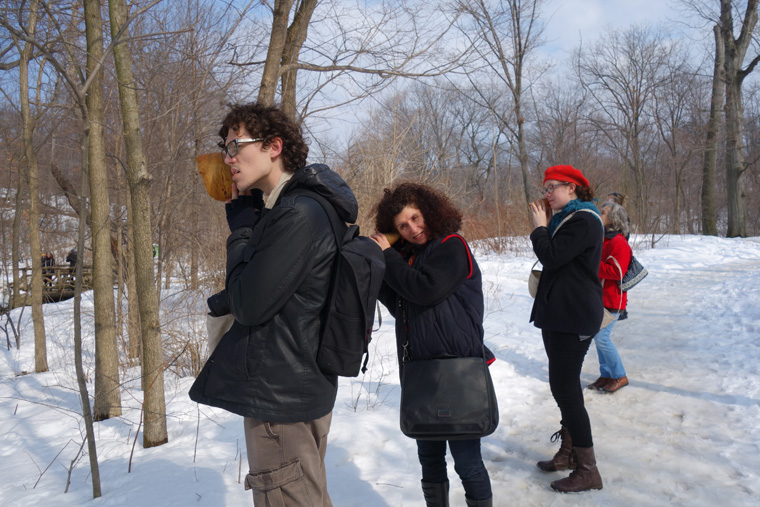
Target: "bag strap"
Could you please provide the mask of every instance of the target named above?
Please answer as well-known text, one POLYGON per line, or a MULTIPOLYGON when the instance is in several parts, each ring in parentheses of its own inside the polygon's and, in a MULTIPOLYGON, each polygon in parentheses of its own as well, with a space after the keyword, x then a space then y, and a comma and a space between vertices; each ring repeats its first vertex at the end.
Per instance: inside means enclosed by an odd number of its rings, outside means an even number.
POLYGON ((599 220, 604 232, 604 225, 602 220, 598 213, 590 209, 583 208, 573 212, 569 214, 564 218, 553 232, 551 237, 553 238, 562 225, 563 225, 575 215, 578 211, 591 213, 594 216, 599 220))
MULTIPOLYGON (((573 212, 569 214, 561 221, 553 232, 550 238, 553 238, 561 227, 563 225, 575 215, 579 211, 583 211, 591 213, 599 219, 602 224, 602 229, 604 230, 603 222, 601 218, 595 211, 588 209, 583 208, 573 212)), ((531 272, 535 267, 539 261, 538 260, 532 265, 531 272)))
POLYGON ((445 237, 441 242, 441 244, 452 238, 456 238, 460 239, 465 247, 468 257, 469 269, 469 273, 467 279, 471 278, 473 274, 473 265, 472 254, 470 249, 466 241, 461 235, 457 234, 451 234, 445 237))
MULTIPOLYGON (((622 285, 623 275, 622 269, 618 261, 614 257, 610 255, 606 258, 608 259, 612 259, 612 260, 616 266, 620 274, 620 282, 622 285)), ((620 291, 620 301, 618 309, 618 313, 622 308, 622 304, 623 294, 622 288, 619 287, 620 291)), ((603 280, 602 285, 604 285, 604 281, 603 280)))

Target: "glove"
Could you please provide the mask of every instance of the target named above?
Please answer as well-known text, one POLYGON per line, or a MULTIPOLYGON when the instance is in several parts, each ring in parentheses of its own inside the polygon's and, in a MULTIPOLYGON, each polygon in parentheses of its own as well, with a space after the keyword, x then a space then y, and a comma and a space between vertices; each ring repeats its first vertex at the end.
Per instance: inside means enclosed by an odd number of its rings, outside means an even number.
POLYGON ((252 195, 241 195, 225 205, 227 222, 231 231, 246 227, 253 228, 257 222, 260 216, 260 210, 264 207, 263 194, 262 190, 254 189, 252 195))
POLYGON ((230 310, 229 303, 227 297, 226 290, 222 290, 222 291, 218 293, 213 295, 207 299, 207 303, 209 310, 210 315, 214 317, 218 317, 229 314, 230 310))

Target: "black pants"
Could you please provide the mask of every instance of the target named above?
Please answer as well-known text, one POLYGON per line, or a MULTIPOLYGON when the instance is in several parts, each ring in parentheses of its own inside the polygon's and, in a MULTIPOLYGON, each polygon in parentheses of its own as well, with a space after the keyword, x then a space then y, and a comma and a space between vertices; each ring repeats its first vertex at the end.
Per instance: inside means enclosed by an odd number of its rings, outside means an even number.
POLYGON ((593 443, 589 418, 584 404, 583 391, 580 380, 580 375, 584 359, 591 343, 591 339, 580 340, 577 334, 554 332, 542 330, 543 341, 549 362, 549 381, 552 394, 559 407, 561 414, 561 423, 569 431, 574 447, 592 447, 593 443))

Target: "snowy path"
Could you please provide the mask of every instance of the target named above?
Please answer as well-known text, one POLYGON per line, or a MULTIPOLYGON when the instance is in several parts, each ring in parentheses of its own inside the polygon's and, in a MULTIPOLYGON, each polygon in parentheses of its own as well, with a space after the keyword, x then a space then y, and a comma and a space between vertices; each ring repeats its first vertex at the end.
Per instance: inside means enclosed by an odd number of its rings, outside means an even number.
MULTIPOLYGON (((541 472, 534 463, 551 456, 558 447, 548 439, 559 427, 559 412, 549 392, 545 355, 539 331, 528 322, 531 305, 526 279, 533 260, 527 248, 521 254, 476 255, 482 271, 487 302, 486 342, 499 359, 491 368, 499 400, 501 423, 496 432, 483 440, 483 456, 492 479, 495 507, 590 506, 760 506, 760 237, 746 240, 681 236, 662 238, 655 248, 635 251, 651 275, 630 293, 629 320, 618 323, 613 334, 632 384, 612 395, 585 390, 604 490, 563 496, 551 490, 548 483, 566 474, 541 472)), ((0 449, 0 506, 75 505, 251 506, 251 495, 240 485, 242 437, 240 417, 219 410, 196 406, 186 395, 193 378, 166 377, 169 444, 151 450, 136 446, 131 475, 126 473, 139 416, 140 392, 134 382, 123 392, 124 417, 99 423, 97 432, 104 496, 93 503, 86 459, 79 462, 72 472, 70 492, 62 496, 68 469, 81 441, 81 425, 72 367, 70 302, 45 306, 51 373, 16 376, 21 370, 33 371, 33 346, 3 352, 0 362, 0 424, 5 430, 0 449)), ((336 507, 423 507, 415 442, 403 436, 398 427, 399 390, 392 321, 386 314, 383 325, 373 338, 369 373, 357 379, 341 378, 326 459, 329 491, 336 507)), ((584 385, 598 377, 598 359, 593 344, 581 374, 584 385)), ((464 493, 450 462, 451 506, 464 506, 464 493)), ((85 319, 86 348, 92 352, 93 321, 85 319)), ((28 311, 21 326, 28 345, 33 334, 28 311)), ((188 324, 187 336, 200 334, 188 324)))
MULTIPOLYGON (((611 396, 593 393, 587 397, 592 413, 595 435, 608 490, 631 490, 625 496, 642 505, 657 497, 670 504, 691 505, 755 505, 760 495, 758 476, 760 469, 760 377, 758 370, 758 320, 756 307, 760 299, 760 264, 757 257, 716 266, 671 266, 667 273, 653 273, 641 292, 631 291, 630 319, 619 324, 613 333, 632 385, 611 396), (651 290, 658 290, 656 297, 646 297, 651 290)), ((590 353, 584 371, 598 373, 596 355, 590 353)))
MULTIPOLYGON (((697 238, 670 248, 643 251, 636 254, 651 271, 646 281, 630 293, 630 318, 617 324, 613 335, 632 384, 613 395, 585 390, 586 401, 592 422, 597 456, 605 487, 602 491, 580 495, 557 495, 547 487, 561 473, 544 473, 535 468, 535 461, 550 457, 556 449, 547 439, 559 426, 559 414, 548 388, 546 362, 538 331, 510 315, 495 319, 504 327, 496 331, 497 356, 509 365, 493 368, 502 410, 502 427, 484 442, 484 452, 494 484, 498 486, 497 505, 539 506, 544 505, 757 505, 760 494, 760 362, 760 310, 760 257, 757 243, 748 240, 739 251, 724 255, 725 244, 697 238)), ((512 294, 501 299, 516 301, 503 309, 506 314, 529 312, 530 302, 524 305, 525 281, 520 274, 512 294)), ((592 344, 582 374, 583 386, 599 377, 596 349, 592 344)), ((503 273, 502 283, 505 293, 513 287, 509 276, 503 273)))

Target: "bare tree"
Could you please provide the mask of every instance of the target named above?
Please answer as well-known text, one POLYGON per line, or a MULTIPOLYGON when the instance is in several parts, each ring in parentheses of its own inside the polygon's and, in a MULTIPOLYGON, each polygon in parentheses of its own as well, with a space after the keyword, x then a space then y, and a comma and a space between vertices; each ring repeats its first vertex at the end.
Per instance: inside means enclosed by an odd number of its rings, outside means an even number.
MULTIPOLYGON (((101 497, 101 484, 99 472, 99 465, 97 459, 97 450, 93 425, 93 415, 84 372, 82 362, 81 304, 83 261, 76 264, 74 296, 74 354, 75 368, 83 415, 88 446, 88 454, 92 479, 93 498, 101 497)), ((77 250, 79 252, 84 252, 85 226, 85 202, 83 199, 80 204, 81 208, 79 216, 77 250)), ((87 175, 82 171, 80 188, 83 192, 87 185, 87 175)))
POLYGON ((258 102, 274 103, 280 81, 281 107, 289 114, 302 120, 311 114, 315 114, 365 98, 384 89, 400 77, 419 78, 439 76, 458 68, 468 53, 470 48, 454 50, 444 42, 459 14, 455 8, 447 12, 445 6, 427 2, 382 2, 349 11, 346 4, 316 0, 276 0, 272 9, 272 23, 256 32, 269 34, 269 41, 255 40, 249 44, 237 46, 233 64, 261 69, 261 75, 258 102), (296 78, 304 75, 298 71, 306 71, 314 77, 309 83, 296 88, 296 78), (331 98, 319 106, 317 97, 328 92, 331 98), (317 33, 311 41, 307 34, 312 32, 317 33), (261 60, 262 48, 266 49, 266 56, 261 60))
MULTIPOLYGON (((39 172, 34 140, 35 122, 31 112, 29 96, 29 65, 32 55, 33 45, 28 42, 23 43, 14 37, 20 54, 19 63, 19 86, 25 160, 27 166, 26 177, 29 193, 30 211, 29 215, 30 227, 29 233, 32 262, 32 317, 34 324, 35 352, 35 372, 48 372, 44 318, 42 313, 43 283, 41 260, 41 250, 39 228, 40 219, 39 204, 39 172)), ((39 5, 36 0, 32 0, 29 7, 28 18, 28 24, 24 29, 34 38, 37 26, 39 5)))
POLYGON ((102 17, 99 0, 84 0, 84 7, 87 48, 87 74, 90 81, 85 100, 88 118, 85 128, 85 136, 88 149, 88 167, 90 194, 91 222, 93 237, 93 283, 95 306, 96 354, 94 419, 98 421, 121 415, 118 349, 116 339, 111 236, 110 231, 110 212, 106 158, 103 130, 104 113, 103 66, 104 54, 102 17))
POLYGON ((651 156, 656 148, 656 131, 654 127, 653 112, 654 100, 669 68, 668 62, 672 55, 671 46, 665 44, 663 32, 641 27, 633 27, 622 32, 608 30, 589 50, 578 48, 573 57, 576 73, 583 88, 588 92, 590 101, 596 109, 588 119, 598 131, 604 134, 607 144, 624 162, 628 173, 633 177, 634 211, 638 213, 638 223, 649 224, 649 209, 648 196, 651 183, 647 170, 652 164, 651 156))
POLYGON ((717 158, 718 148, 718 137, 721 121, 721 111, 724 98, 725 85, 724 70, 724 61, 725 55, 724 44, 719 25, 715 24, 714 28, 715 52, 711 92, 709 119, 706 127, 705 146, 702 169, 701 211, 702 217, 702 233, 706 235, 718 235, 715 195, 717 158))
POLYGON ((744 66, 748 51, 758 19, 758 0, 748 0, 746 6, 738 37, 735 37, 734 10, 738 8, 732 0, 721 0, 720 29, 724 48, 724 75, 726 86, 725 103, 726 161, 726 180, 728 200, 728 237, 747 237, 747 210, 746 173, 747 167, 744 156, 745 147, 743 137, 744 108, 742 102, 742 86, 746 77, 751 73, 760 61, 760 54, 756 55, 744 66))
POLYGON ((461 0, 458 5, 466 13, 472 24, 464 23, 461 28, 479 57, 478 64, 482 65, 486 75, 484 80, 482 71, 468 73, 470 84, 475 93, 474 99, 483 107, 488 108, 504 129, 510 132, 522 175, 525 204, 530 203, 533 185, 527 143, 524 97, 528 58, 541 43, 543 28, 540 16, 543 0, 461 0), (498 100, 503 86, 509 93, 510 103, 508 108, 498 100), (499 83, 498 87, 490 86, 492 79, 499 83))
POLYGON ((672 203, 670 226, 670 232, 680 233, 682 224, 686 223, 690 232, 694 232, 693 221, 687 216, 682 214, 682 208, 685 204, 683 196, 685 190, 684 186, 688 184, 686 173, 694 156, 702 146, 701 140, 692 127, 695 113, 691 107, 695 102, 692 98, 701 91, 697 77, 697 72, 684 63, 688 59, 685 54, 681 57, 675 56, 667 62, 662 85, 655 96, 654 114, 657 128, 667 154, 666 171, 669 182, 664 188, 672 189, 672 194, 666 197, 665 201, 672 203))
MULTIPOLYGON (((154 281, 151 234, 150 176, 148 172, 143 149, 138 104, 129 46, 125 42, 114 45, 114 58, 119 87, 121 109, 127 153, 127 176, 130 189, 129 194, 131 202, 133 241, 137 291, 131 297, 137 297, 140 313, 142 344, 142 368, 144 392, 143 410, 145 423, 143 437, 143 444, 145 448, 161 445, 168 441, 164 392, 164 364, 159 317, 159 302, 154 281)), ((125 0, 109 0, 111 35, 114 40, 118 40, 122 32, 127 29, 127 9, 125 0)))

